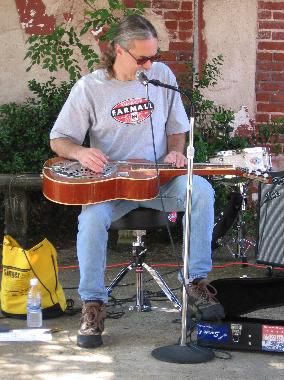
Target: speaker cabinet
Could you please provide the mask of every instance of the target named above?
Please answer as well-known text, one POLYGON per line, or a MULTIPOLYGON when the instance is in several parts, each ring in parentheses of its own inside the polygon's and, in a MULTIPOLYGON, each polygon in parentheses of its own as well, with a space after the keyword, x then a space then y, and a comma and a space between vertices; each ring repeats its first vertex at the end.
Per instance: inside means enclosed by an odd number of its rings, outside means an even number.
POLYGON ((261 183, 259 184, 258 209, 258 232, 256 252, 256 260, 258 263, 267 264, 270 266, 284 266, 284 172, 273 173, 272 184, 265 184, 261 183))

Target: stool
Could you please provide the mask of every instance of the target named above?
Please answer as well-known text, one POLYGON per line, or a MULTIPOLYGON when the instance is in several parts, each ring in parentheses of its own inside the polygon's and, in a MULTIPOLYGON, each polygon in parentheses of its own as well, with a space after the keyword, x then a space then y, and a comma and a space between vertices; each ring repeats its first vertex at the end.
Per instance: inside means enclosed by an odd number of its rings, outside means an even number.
POLYGON ((151 311, 151 306, 148 300, 146 301, 144 294, 144 285, 143 281, 144 269, 148 272, 159 286, 168 299, 172 302, 177 309, 181 310, 182 306, 176 295, 171 290, 158 271, 154 269, 149 265, 145 263, 146 254, 147 250, 142 239, 147 230, 170 226, 175 224, 175 221, 171 221, 172 213, 169 213, 152 209, 142 208, 137 208, 111 224, 110 230, 132 230, 136 240, 132 242, 132 258, 128 265, 120 271, 107 288, 108 294, 110 296, 114 288, 125 276, 129 272, 133 269, 135 269, 136 277, 136 304, 129 310, 142 311, 151 311))

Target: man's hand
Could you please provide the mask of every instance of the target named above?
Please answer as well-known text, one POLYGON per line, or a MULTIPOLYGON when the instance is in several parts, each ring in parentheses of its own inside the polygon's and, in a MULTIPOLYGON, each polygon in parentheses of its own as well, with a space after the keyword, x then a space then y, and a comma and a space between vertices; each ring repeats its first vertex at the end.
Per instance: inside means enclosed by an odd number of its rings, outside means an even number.
POLYGON ((164 161, 165 163, 169 163, 172 164, 178 168, 183 167, 187 165, 187 159, 181 152, 175 151, 171 151, 165 156, 164 161))
POLYGON ((172 164, 178 168, 183 167, 187 165, 187 159, 185 155, 183 154, 185 145, 186 137, 185 133, 181 133, 179 134, 175 134, 167 136, 168 154, 164 157, 164 162, 172 164))
POLYGON ((57 138, 50 141, 51 148, 58 156, 73 160, 76 160, 80 162, 82 166, 92 170, 97 173, 101 173, 108 162, 108 157, 100 150, 96 148, 90 148, 84 147, 75 143, 69 138, 57 138))
POLYGON ((82 148, 77 154, 77 158, 81 165, 92 170, 97 173, 99 173, 103 172, 105 166, 108 162, 108 158, 107 156, 103 154, 103 152, 98 149, 94 148, 82 148))

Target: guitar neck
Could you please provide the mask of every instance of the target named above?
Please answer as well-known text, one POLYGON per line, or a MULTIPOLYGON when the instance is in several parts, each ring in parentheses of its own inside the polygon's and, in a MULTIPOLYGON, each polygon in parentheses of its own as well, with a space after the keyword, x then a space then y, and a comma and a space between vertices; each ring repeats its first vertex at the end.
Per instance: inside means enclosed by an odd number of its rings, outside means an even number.
MULTIPOLYGON (((263 173, 255 171, 248 171, 246 168, 236 167, 234 165, 226 164, 202 163, 193 163, 193 173, 197 175, 204 176, 226 176, 224 175, 242 177, 249 179, 256 180, 265 183, 271 183, 271 177, 267 173, 263 173)), ((157 171, 159 173, 161 185, 165 183, 171 179, 180 175, 187 174, 188 167, 178 168, 172 165, 162 163, 154 164, 156 163, 134 162, 127 162, 127 165, 130 165, 132 171, 147 170, 157 171)))
MULTIPOLYGON (((186 167, 178 168, 174 165, 162 163, 146 163, 142 161, 141 162, 137 161, 137 162, 128 161, 124 162, 122 161, 123 166, 125 165, 130 166, 132 171, 149 170, 154 170, 159 171, 160 175, 174 173, 175 171, 177 175, 187 174, 188 168, 186 167)), ((239 174, 239 172, 234 165, 230 165, 226 164, 225 165, 206 163, 193 163, 193 173, 200 175, 210 176, 211 175, 235 175, 239 174)))

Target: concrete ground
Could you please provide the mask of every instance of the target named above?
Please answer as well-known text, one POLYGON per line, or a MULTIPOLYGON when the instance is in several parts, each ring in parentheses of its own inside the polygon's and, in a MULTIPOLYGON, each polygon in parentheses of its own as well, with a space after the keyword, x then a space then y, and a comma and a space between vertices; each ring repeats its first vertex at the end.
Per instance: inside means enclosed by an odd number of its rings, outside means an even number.
MULTIPOLYGON (((222 380, 247 379, 282 379, 284 375, 284 354, 273 353, 225 350, 231 357, 221 359, 221 352, 215 352, 216 357, 212 361, 196 364, 174 364, 155 359, 151 354, 153 349, 178 343, 182 328, 179 319, 179 313, 170 302, 160 296, 158 285, 145 275, 145 289, 149 292, 153 310, 149 312, 128 311, 128 306, 133 304, 133 297, 135 293, 135 275, 131 271, 123 280, 120 286, 114 289, 110 303, 103 337, 104 345, 94 350, 76 347, 76 336, 80 313, 71 316, 67 315, 54 319, 44 320, 44 326, 53 330, 51 342, 0 343, 0 357, 1 379, 18 379, 22 380, 77 379, 83 380, 92 379, 154 379, 218 379, 222 380)), ((177 279, 176 266, 176 258, 171 249, 164 232, 157 232, 151 241, 147 241, 148 253, 147 262, 168 264, 173 266, 156 268, 163 274, 165 280, 180 298, 180 285, 177 279)), ((72 298, 77 308, 81 306, 77 293, 79 274, 77 268, 69 267, 77 264, 74 240, 67 246, 57 246, 60 271, 60 281, 65 291, 66 298, 72 298)), ((214 265, 227 266, 213 269, 210 279, 246 276, 253 277, 265 277, 265 270, 237 265, 238 259, 233 258, 229 250, 225 248, 214 253, 214 265)), ((110 250, 108 264, 127 262, 129 255, 122 244, 110 250)), ((275 319, 283 319, 284 306, 271 309, 259 310, 249 315, 255 317, 275 319)), ((0 324, 12 328, 25 328, 26 322, 22 320, 2 318, 0 324)), ((120 268, 112 268, 107 271, 107 284, 115 275, 120 268)), ((248 250, 248 262, 255 263, 252 250, 248 250)), ((178 253, 182 249, 178 240, 176 248, 178 253)))

